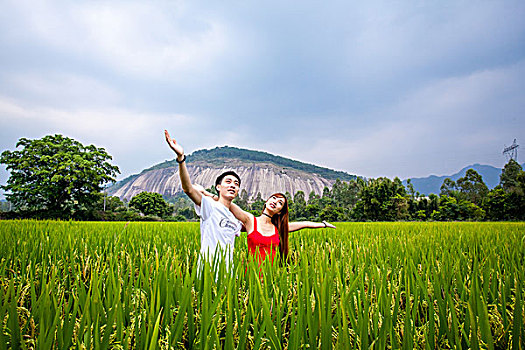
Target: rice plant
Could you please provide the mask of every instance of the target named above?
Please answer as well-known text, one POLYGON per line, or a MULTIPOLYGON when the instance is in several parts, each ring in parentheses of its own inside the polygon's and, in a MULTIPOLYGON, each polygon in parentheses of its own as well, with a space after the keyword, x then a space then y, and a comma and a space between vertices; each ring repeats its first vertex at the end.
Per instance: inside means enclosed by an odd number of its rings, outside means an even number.
POLYGON ((246 234, 237 239, 233 263, 228 265, 220 260, 204 264, 199 258, 199 223, 114 223, 29 221, 0 221, 0 348, 119 349, 224 348, 253 349, 344 348, 490 348, 525 349, 524 297, 525 277, 525 223, 339 223, 336 230, 304 230, 291 234, 289 262, 282 264, 264 264, 260 267, 247 257, 246 234))

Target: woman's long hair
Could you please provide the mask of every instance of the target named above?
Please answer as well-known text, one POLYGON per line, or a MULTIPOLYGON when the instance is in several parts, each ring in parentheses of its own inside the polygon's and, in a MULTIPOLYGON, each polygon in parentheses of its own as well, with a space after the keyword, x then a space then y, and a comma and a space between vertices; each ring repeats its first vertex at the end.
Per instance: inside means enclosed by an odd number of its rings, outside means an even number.
POLYGON ((289 215, 288 204, 287 199, 285 195, 281 193, 276 193, 270 196, 271 197, 273 196, 284 199, 284 204, 280 212, 272 216, 271 221, 273 225, 277 228, 280 240, 279 247, 281 259, 282 261, 286 261, 288 257, 289 249, 288 236, 289 238, 289 215))

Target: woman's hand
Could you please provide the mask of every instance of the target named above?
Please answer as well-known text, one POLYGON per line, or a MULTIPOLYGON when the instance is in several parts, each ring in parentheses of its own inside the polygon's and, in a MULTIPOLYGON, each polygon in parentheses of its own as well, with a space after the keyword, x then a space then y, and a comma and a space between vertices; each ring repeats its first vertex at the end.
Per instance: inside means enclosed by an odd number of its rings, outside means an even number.
POLYGON ((205 188, 201 185, 197 184, 194 184, 192 185, 194 189, 204 194, 204 192, 206 192, 205 188))
POLYGON ((216 199, 217 196, 212 193, 208 192, 204 187, 198 184, 194 184, 192 185, 195 190, 206 196, 210 197, 214 199, 216 199))
POLYGON ((184 151, 181 145, 176 142, 176 140, 171 138, 167 130, 165 130, 165 137, 168 144, 173 151, 177 154, 177 158, 181 161, 184 155, 184 151))
POLYGON ((322 222, 325 226, 327 228, 334 228, 335 230, 336 226, 332 224, 325 221, 322 221, 322 222))

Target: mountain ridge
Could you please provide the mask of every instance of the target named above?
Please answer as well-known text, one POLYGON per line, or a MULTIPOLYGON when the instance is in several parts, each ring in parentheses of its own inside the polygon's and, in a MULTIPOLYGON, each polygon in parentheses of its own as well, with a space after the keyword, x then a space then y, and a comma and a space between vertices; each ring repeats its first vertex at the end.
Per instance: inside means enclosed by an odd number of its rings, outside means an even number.
MULTIPOLYGON (((298 190, 304 191, 307 196, 312 191, 320 195, 325 187, 330 187, 338 178, 342 181, 349 181, 358 177, 342 171, 338 171, 270 154, 266 152, 250 150, 227 146, 210 149, 198 150, 187 156, 186 163, 192 182, 200 184, 206 187, 210 187, 218 175, 227 170, 235 170, 243 180, 242 188, 246 190, 253 199, 259 192, 264 198, 275 192, 287 192, 294 193, 298 190)), ((172 197, 181 192, 180 180, 178 176, 178 165, 174 159, 162 162, 144 170, 140 173, 130 176, 107 189, 109 193, 123 198, 128 199, 142 191, 155 192, 159 193, 166 197, 172 197)))
MULTIPOLYGON (((251 150, 228 146, 218 147, 211 149, 204 149, 195 151, 187 156, 187 163, 193 163, 220 159, 224 159, 227 164, 233 159, 239 159, 251 162, 267 162, 286 167, 317 173, 332 181, 338 179, 346 181, 356 178, 356 175, 351 175, 345 172, 331 169, 287 158, 262 151, 251 150)), ((152 166, 149 170, 173 166, 177 166, 175 159, 152 166)))
MULTIPOLYGON (((440 194, 440 188, 445 178, 449 178, 456 182, 459 178, 464 177, 468 169, 473 169, 481 175, 484 182, 490 190, 497 186, 499 183, 502 168, 498 168, 490 165, 475 163, 476 164, 468 165, 452 175, 443 175, 439 176, 435 175, 431 175, 426 177, 413 178, 409 178, 416 191, 426 195, 433 194, 440 194)), ((407 185, 407 179, 402 181, 405 186, 407 185)), ((522 168, 525 168, 525 163, 521 164, 522 168)))

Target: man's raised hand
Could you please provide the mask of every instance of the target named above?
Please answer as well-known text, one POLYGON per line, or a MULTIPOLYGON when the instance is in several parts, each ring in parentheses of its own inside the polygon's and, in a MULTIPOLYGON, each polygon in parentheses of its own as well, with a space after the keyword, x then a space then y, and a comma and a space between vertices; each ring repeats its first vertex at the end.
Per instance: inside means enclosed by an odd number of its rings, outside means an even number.
POLYGON ((168 144, 173 151, 177 154, 178 158, 182 158, 184 154, 184 151, 181 145, 179 144, 177 144, 176 140, 171 138, 167 130, 165 130, 165 137, 168 144))

